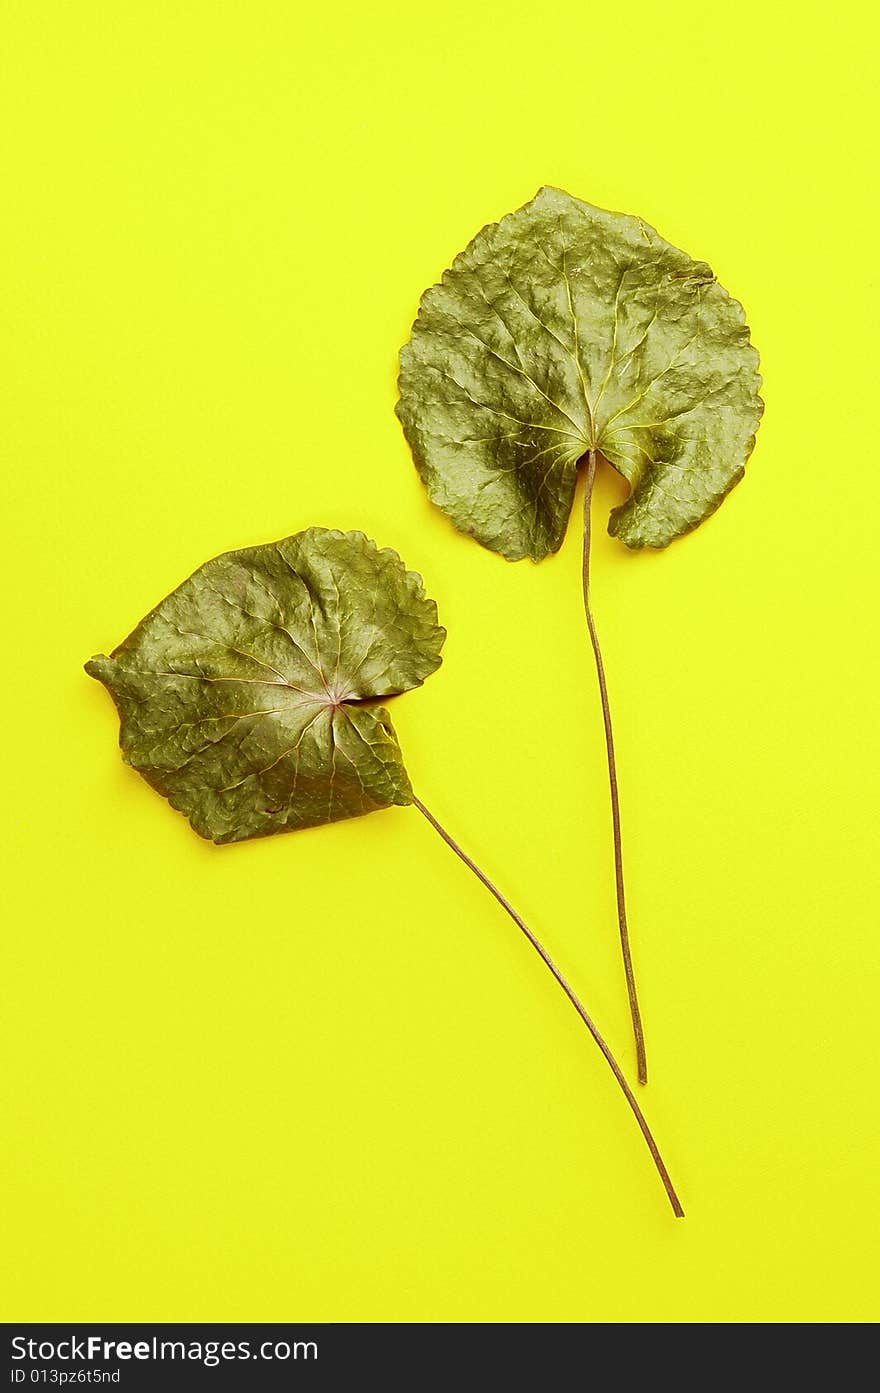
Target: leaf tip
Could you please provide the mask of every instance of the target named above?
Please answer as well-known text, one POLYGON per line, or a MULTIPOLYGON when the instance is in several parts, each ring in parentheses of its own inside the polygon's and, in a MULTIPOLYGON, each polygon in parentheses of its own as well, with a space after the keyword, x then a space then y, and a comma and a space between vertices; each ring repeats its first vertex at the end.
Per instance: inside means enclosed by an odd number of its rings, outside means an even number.
POLYGON ((84 665, 84 670, 89 676, 94 678, 99 681, 104 681, 107 668, 111 660, 105 655, 95 655, 88 660, 84 665))

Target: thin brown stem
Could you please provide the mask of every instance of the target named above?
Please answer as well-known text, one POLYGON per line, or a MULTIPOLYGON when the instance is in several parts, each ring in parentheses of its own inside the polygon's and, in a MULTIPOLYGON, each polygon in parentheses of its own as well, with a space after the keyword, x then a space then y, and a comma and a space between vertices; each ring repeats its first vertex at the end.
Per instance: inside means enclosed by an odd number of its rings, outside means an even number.
POLYGON ((603 661, 590 603, 589 580, 591 540, 591 502, 597 464, 596 449, 589 450, 584 501, 583 551, 582 575, 584 610, 595 661, 602 708, 609 775, 613 831, 617 907, 620 939, 636 1054, 639 1084, 647 1084, 647 1065, 643 1031, 630 946, 625 901, 619 797, 612 723, 603 661))
POLYGON ((545 964, 569 1000, 594 1039, 616 1079, 634 1115, 648 1147, 676 1217, 684 1217, 684 1212, 650 1129, 635 1097, 608 1046, 577 996, 535 935, 503 895, 418 798, 413 794, 413 803, 444 841, 493 896, 519 928, 545 964))

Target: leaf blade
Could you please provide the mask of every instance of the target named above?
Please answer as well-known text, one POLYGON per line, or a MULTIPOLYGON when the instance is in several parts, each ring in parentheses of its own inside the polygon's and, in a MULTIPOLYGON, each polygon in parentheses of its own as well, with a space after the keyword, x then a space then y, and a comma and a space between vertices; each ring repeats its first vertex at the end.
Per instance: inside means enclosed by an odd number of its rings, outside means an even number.
POLYGON ((106 686, 120 713, 120 742, 124 758, 205 837, 222 844, 352 817, 412 800, 412 792, 391 722, 384 708, 357 704, 391 696, 420 685, 439 665, 445 631, 437 623, 436 604, 425 596, 421 580, 389 549, 380 550, 361 534, 314 528, 278 543, 224 554, 206 563, 152 610, 112 654, 91 659, 85 670, 106 686))
POLYGON ((541 559, 561 546, 573 500, 578 459, 594 447, 630 482, 631 496, 611 516, 609 531, 631 547, 663 547, 707 518, 742 476, 762 413, 757 353, 751 345, 742 307, 716 282, 710 267, 669 244, 640 219, 595 208, 557 189, 544 188, 529 204, 483 229, 423 297, 410 339, 401 352, 399 416, 427 493, 460 529, 510 559, 541 559))

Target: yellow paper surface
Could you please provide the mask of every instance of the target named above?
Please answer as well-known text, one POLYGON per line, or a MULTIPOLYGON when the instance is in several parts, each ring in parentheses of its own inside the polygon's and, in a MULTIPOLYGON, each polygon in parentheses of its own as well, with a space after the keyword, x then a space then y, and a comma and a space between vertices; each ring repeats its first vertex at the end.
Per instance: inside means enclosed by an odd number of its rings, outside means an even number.
POLYGON ((275 1319, 650 1322, 863 1321, 877 1319, 877 382, 876 128, 870 90, 877 34, 873 7, 800 5, 608 4, 144 4, 7 4, 4 25, 0 350, 4 525, 2 1117, 0 1311, 6 1320, 275 1319), (746 307, 765 377, 766 416, 746 479, 706 526, 661 554, 630 555, 603 533, 621 484, 607 475, 597 484, 593 587, 616 721, 631 920, 652 1080, 641 1096, 689 1215, 675 1222, 625 1104, 586 1032, 514 927, 411 808, 238 848, 206 846, 118 757, 115 711, 81 663, 118 643, 149 608, 211 554, 319 525, 362 528, 422 572, 450 632, 442 671, 391 709, 417 792, 517 904, 577 986, 631 1077, 634 1071, 618 946, 602 724, 580 604, 578 522, 555 559, 511 566, 458 534, 426 500, 394 414, 396 359, 422 292, 482 225, 524 202, 547 181, 599 205, 637 213, 714 270, 746 307))

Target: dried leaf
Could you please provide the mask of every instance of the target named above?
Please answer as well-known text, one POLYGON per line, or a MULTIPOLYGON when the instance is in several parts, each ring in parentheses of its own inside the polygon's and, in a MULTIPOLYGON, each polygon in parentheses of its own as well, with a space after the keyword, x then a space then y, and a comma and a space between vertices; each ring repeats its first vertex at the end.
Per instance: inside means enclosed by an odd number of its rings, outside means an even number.
POLYGON ((598 209, 554 188, 543 188, 530 203, 482 230, 423 298, 410 341, 401 352, 399 416, 430 497, 460 529, 513 561, 528 555, 538 561, 561 546, 571 508, 578 462, 592 447, 632 485, 628 500, 612 512, 608 530, 631 547, 662 547, 705 520, 742 476, 762 411, 757 360, 741 306, 716 282, 710 267, 667 243, 641 219, 598 209))
POLYGON ((406 571, 396 551, 379 549, 362 534, 313 528, 277 543, 226 553, 206 563, 153 610, 109 657, 94 657, 85 668, 108 688, 120 712, 122 757, 183 814, 201 836, 222 844, 321 824, 412 801, 412 790, 386 709, 369 702, 417 687, 439 666, 445 632, 417 574, 406 571))

